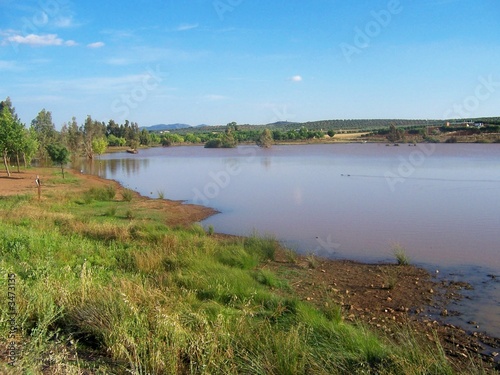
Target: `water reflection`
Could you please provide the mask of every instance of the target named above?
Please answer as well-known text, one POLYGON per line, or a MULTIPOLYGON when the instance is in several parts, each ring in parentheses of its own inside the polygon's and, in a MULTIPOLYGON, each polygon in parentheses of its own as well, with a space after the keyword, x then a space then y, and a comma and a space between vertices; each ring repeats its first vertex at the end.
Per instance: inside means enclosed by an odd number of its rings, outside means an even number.
POLYGON ((95 160, 81 159, 74 162, 73 167, 83 173, 97 175, 104 178, 111 179, 115 179, 117 175, 121 175, 129 179, 139 174, 141 170, 147 169, 150 164, 150 160, 147 158, 121 158, 119 153, 118 158, 95 160))

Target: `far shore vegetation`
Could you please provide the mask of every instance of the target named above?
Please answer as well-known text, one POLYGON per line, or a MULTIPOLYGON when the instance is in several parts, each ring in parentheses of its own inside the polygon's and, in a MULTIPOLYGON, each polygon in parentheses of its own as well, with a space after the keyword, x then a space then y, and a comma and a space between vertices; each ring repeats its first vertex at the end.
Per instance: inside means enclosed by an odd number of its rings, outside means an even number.
POLYGON ((429 120, 329 120, 300 123, 284 121, 263 125, 238 124, 234 121, 223 126, 205 126, 149 131, 147 127, 140 127, 138 123, 126 120, 120 125, 112 119, 106 122, 93 119, 90 115, 80 125, 75 117, 63 124, 60 131, 56 130, 50 110, 42 109, 28 126, 19 118, 9 97, 0 102, 0 148, 5 170, 10 176, 10 166, 15 165, 18 171, 21 165, 28 166, 35 158, 39 165, 47 165, 52 162, 60 165, 60 160, 52 158, 48 150, 61 152, 72 158, 84 157, 88 159, 98 158, 106 151, 120 150, 137 153, 140 148, 156 146, 191 145, 203 145, 207 148, 233 148, 240 144, 256 144, 267 149, 275 144, 300 143, 379 142, 390 144, 432 142, 454 143, 463 142, 486 143, 500 142, 500 117, 467 119, 429 120))

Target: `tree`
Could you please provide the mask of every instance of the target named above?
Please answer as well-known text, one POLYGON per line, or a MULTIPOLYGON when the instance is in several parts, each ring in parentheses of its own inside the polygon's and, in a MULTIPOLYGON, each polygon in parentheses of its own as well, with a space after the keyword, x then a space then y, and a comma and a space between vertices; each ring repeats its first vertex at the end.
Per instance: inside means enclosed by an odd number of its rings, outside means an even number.
POLYGON ((101 137, 101 138, 94 139, 92 142, 92 148, 94 153, 95 153, 100 157, 106 150, 108 146, 108 143, 105 137, 101 137))
POLYGON ((110 134, 107 139, 108 141, 108 145, 111 146, 118 146, 122 147, 126 145, 126 141, 125 138, 121 137, 118 137, 112 134, 110 134))
POLYGON ((64 167, 69 161, 70 157, 70 153, 68 149, 64 146, 60 144, 51 144, 47 146, 47 152, 49 156, 53 163, 60 165, 62 173, 63 178, 65 178, 64 171, 64 167))
POLYGON ((75 156, 81 154, 83 143, 83 132, 79 129, 78 124, 74 116, 71 121, 67 127, 67 146, 70 152, 75 156))
POLYGON ((389 142, 395 143, 402 139, 404 132, 402 129, 397 129, 395 125, 393 124, 391 124, 389 128, 389 132, 386 137, 387 138, 389 142))
POLYGON ((83 141, 83 146, 84 152, 88 159, 93 159, 94 154, 93 149, 93 139, 101 137, 105 135, 106 128, 105 124, 103 124, 97 121, 92 120, 91 116, 88 115, 83 126, 79 128, 82 133, 83 141))
POLYGON ((51 112, 44 109, 38 113, 36 118, 32 120, 31 126, 34 130, 36 134, 39 145, 39 150, 38 150, 40 159, 47 159, 47 147, 48 145, 56 142, 58 134, 53 123, 52 118, 51 112))
POLYGON ((8 162, 9 156, 16 156, 17 168, 19 173, 20 165, 19 156, 23 151, 25 147, 25 126, 21 122, 15 111, 15 110, 8 96, 5 101, 0 102, 0 113, 4 114, 3 117, 3 126, 2 133, 3 141, 0 141, 3 145, 2 153, 8 174, 10 177, 10 172, 8 169, 8 162))
POLYGON ((15 122, 9 109, 7 106, 3 106, 3 108, 0 114, 0 151, 2 155, 7 174, 10 178, 10 172, 8 166, 8 154, 13 151, 14 147, 15 137, 16 139, 15 130, 15 122))
POLYGON ((151 139, 149 131, 145 129, 142 129, 141 133, 140 131, 139 140, 141 145, 147 146, 151 143, 151 139))
POLYGON ((32 128, 28 129, 24 128, 24 141, 23 156, 24 162, 26 167, 31 164, 31 160, 38 150, 39 146, 37 139, 36 134, 32 128))
POLYGON ((265 148, 269 148, 272 146, 273 142, 273 138, 270 130, 266 128, 261 134, 257 140, 256 143, 259 147, 265 148))

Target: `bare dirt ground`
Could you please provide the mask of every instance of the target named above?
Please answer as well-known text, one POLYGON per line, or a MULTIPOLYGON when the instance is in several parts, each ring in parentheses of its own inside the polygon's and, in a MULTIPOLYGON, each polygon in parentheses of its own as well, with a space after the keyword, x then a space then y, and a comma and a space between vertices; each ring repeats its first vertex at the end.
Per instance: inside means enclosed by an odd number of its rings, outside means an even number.
MULTIPOLYGON (((268 262, 265 266, 287 280, 298 297, 323 308, 329 304, 341 305, 343 318, 348 321, 365 323, 389 338, 401 333, 403 328, 413 332, 425 342, 439 341, 450 361, 456 368, 466 373, 472 361, 476 361, 488 373, 500 373, 500 338, 490 337, 477 331, 468 332, 458 327, 446 323, 447 303, 452 300, 461 298, 460 290, 470 287, 464 283, 436 281, 426 270, 411 266, 399 266, 395 264, 365 264, 348 261, 331 260, 294 255, 293 259, 285 250, 279 250, 274 262, 268 262)), ((36 169, 24 170, 19 173, 13 171, 9 179, 4 171, 0 171, 0 196, 23 194, 37 194, 35 179, 38 174, 42 182, 42 200, 47 192, 57 193, 58 189, 69 189, 66 184, 50 184, 50 178, 54 178, 54 169, 36 169)), ((201 220, 215 213, 211 208, 184 204, 178 201, 151 199, 137 195, 141 205, 150 210, 164 210, 169 212, 167 225, 187 225, 201 220)), ((101 187, 113 184, 119 194, 125 189, 116 182, 102 179, 92 175, 84 175, 74 171, 66 171, 82 180, 78 185, 71 185, 71 189, 83 191, 95 187, 101 187)), ((222 238, 231 236, 217 235, 222 238)))
POLYGON ((491 337, 481 332, 467 332, 462 328, 446 323, 447 305, 450 301, 461 298, 460 291, 471 287, 467 284, 460 282, 438 281, 425 270, 410 265, 384 264, 367 264, 350 261, 321 259, 308 256, 297 256, 292 262, 285 251, 280 251, 274 262, 270 262, 265 266, 288 280, 294 291, 301 299, 311 302, 321 309, 333 303, 341 306, 343 318, 348 321, 365 323, 389 338, 398 336, 403 332, 410 332, 423 343, 433 343, 438 340, 448 358, 455 368, 463 373, 467 373, 472 361, 476 361, 478 368, 484 367, 486 373, 497 374, 500 369, 500 338, 491 337))

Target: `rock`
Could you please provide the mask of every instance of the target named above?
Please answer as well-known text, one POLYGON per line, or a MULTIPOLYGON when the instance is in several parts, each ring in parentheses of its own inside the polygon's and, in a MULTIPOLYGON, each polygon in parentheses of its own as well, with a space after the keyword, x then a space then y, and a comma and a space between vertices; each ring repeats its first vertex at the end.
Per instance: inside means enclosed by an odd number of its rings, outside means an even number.
POLYGON ((448 316, 448 312, 447 309, 444 309, 441 313, 440 315, 444 317, 448 316))

